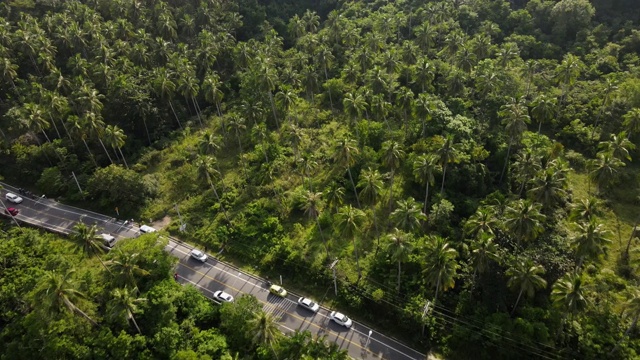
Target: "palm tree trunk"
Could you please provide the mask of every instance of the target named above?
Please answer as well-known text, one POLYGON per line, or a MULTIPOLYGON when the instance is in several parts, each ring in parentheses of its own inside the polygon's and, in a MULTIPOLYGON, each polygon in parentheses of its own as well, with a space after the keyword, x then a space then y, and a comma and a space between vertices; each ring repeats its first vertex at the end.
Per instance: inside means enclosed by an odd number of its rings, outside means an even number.
POLYGON ((359 264, 359 259, 356 242, 355 237, 353 237, 354 253, 356 261, 357 272, 358 274, 358 281, 359 281, 361 276, 361 272, 359 264))
POLYGON ((446 172, 448 163, 445 163, 444 167, 443 168, 443 176, 442 181, 440 194, 442 195, 444 190, 444 186, 446 177, 446 172))
POLYGON ((401 261, 398 261, 398 269, 397 284, 397 288, 398 294, 400 291, 401 273, 401 261))
POLYGON ((438 279, 437 279, 435 295, 433 303, 434 307, 437 301, 439 290, 441 279, 441 275, 438 275, 438 279))
POLYGON ((426 184, 425 198, 424 205, 424 212, 425 216, 427 214, 428 204, 429 185, 429 181, 427 179, 426 184))
POLYGON ((517 308, 518 305, 524 290, 525 289, 521 289, 518 296, 515 304, 513 309, 512 310, 511 315, 512 317, 514 313, 517 308))
POLYGON ((358 195, 354 181, 351 173, 350 168, 347 168, 349 176, 353 189, 355 195, 358 208, 362 207, 360 205, 360 204, 358 195))
POLYGON ((142 117, 143 123, 145 130, 149 143, 150 146, 152 143, 148 129, 145 118, 144 116, 142 117))
POLYGON ((200 114, 199 108, 197 103, 194 97, 192 95, 191 100, 197 115, 200 125, 203 126, 203 123, 200 114))
POLYGON ((98 165, 97 163, 84 138, 82 140, 88 152, 90 158, 96 167, 98 167, 98 165))
POLYGON ((113 165, 114 163, 114 162, 109 153, 104 144, 98 135, 99 144, 100 142, 101 146, 105 152, 109 160, 113 165))
POLYGON ((631 325, 629 327, 625 332, 623 336, 616 344, 609 354, 610 355, 614 354, 616 352, 620 345, 627 337, 631 331, 636 326, 639 319, 639 316, 635 316, 633 320, 631 325))
POLYGON ((316 223, 318 227, 326 252, 327 256, 328 259, 329 257, 329 250, 328 245, 323 233, 319 220, 319 219, 316 215, 316 223))
POLYGON ((504 165, 501 174, 499 182, 500 185, 502 183, 503 177, 507 168, 509 161, 510 152, 512 143, 509 140, 509 144, 507 153, 504 165))
POLYGON ((131 315, 131 320, 133 321, 134 325, 137 330, 140 335, 141 333, 141 331, 132 313, 131 315))
POLYGON ((118 147, 118 152, 119 150, 122 159, 124 163, 126 168, 129 169, 128 165, 124 156, 122 152, 120 147, 118 147))
POLYGON ((278 119, 274 101, 273 96, 273 95, 270 90, 268 93, 272 110, 278 131, 280 130, 279 121, 278 119))
POLYGON ((393 188, 395 175, 395 171, 393 170, 392 169, 390 185, 389 190, 389 196, 388 211, 390 214, 392 210, 393 200, 393 188))
POLYGON ((169 104, 172 111, 178 123, 181 130, 183 130, 183 128, 179 119, 172 104, 172 102, 173 101, 169 100, 169 104))

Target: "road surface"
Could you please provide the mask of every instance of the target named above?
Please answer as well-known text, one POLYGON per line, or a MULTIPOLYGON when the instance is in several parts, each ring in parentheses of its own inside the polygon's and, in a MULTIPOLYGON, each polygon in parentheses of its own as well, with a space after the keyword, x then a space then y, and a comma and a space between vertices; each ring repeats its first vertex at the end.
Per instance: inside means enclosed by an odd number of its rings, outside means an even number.
MULTIPOLYGON (((205 264, 190 257, 191 246, 171 237, 165 250, 179 259, 177 271, 180 283, 191 284, 201 290, 207 297, 212 298, 215 291, 223 290, 237 298, 243 294, 252 294, 262 303, 265 310, 275 315, 281 329, 285 333, 308 330, 313 334, 325 335, 327 340, 332 341, 348 352, 350 357, 358 359, 423 360, 426 356, 381 333, 355 321, 351 328, 347 329, 329 320, 328 316, 331 310, 321 307, 317 314, 296 305, 298 296, 290 293, 286 298, 281 298, 269 293, 265 284, 265 280, 239 270, 232 265, 223 262, 210 255, 205 264)), ((32 198, 20 195, 25 199, 21 204, 11 204, 4 198, 7 191, 18 194, 17 189, 9 185, 0 183, 5 188, 0 191, 2 200, 5 206, 18 208, 20 212, 15 218, 21 223, 25 223, 62 234, 69 234, 76 223, 82 222, 88 225, 96 225, 102 232, 109 233, 122 241, 139 235, 139 228, 131 223, 93 212, 61 204, 49 199, 40 197, 32 198)))

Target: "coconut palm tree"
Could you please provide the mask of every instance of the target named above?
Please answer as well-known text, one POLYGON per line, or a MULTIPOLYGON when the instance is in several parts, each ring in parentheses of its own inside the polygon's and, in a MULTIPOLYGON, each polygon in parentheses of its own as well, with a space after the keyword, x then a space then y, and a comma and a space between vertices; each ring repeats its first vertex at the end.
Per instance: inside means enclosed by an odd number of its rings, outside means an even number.
POLYGON ((591 220, 604 215, 603 207, 604 205, 601 200, 591 197, 592 198, 583 199, 576 203, 571 206, 571 211, 569 216, 569 220, 576 221, 586 222, 590 222, 591 220))
POLYGON ((505 217, 504 224, 507 230, 516 237, 519 246, 523 242, 535 240, 544 230, 543 223, 546 217, 540 212, 541 208, 540 204, 533 203, 529 200, 520 199, 511 203, 505 210, 505 217))
POLYGON ((140 267, 137 262, 138 253, 125 253, 120 250, 119 249, 115 259, 107 261, 106 264, 116 275, 119 284, 124 285, 128 285, 132 287, 137 287, 136 282, 136 278, 140 276, 146 276, 150 272, 140 267))
POLYGON ((608 246, 611 242, 611 231, 605 229, 603 224, 597 223, 597 220, 593 219, 586 223, 578 223, 574 225, 574 234, 570 240, 572 247, 575 249, 578 267, 582 267, 585 260, 597 262, 599 261, 601 256, 607 254, 608 246))
POLYGON ((577 312, 585 308, 587 304, 587 300, 584 295, 581 274, 576 272, 568 272, 554 283, 552 287, 551 298, 554 306, 565 312, 569 312, 572 316, 577 312))
POLYGON ((229 218, 225 207, 222 202, 216 187, 213 181, 215 177, 221 177, 220 172, 215 169, 216 164, 216 160, 213 156, 209 155, 201 155, 196 158, 195 165, 197 169, 198 177, 201 181, 203 181, 210 186, 219 204, 228 223, 229 223, 229 218))
POLYGON ((516 174, 515 179, 520 182, 520 188, 518 194, 519 197, 521 197, 526 185, 538 172, 541 168, 541 160, 539 156, 535 154, 533 150, 526 148, 516 154, 516 160, 514 163, 514 167, 516 174))
POLYGON ((508 147, 504 166, 500 178, 499 183, 501 183, 509 162, 509 158, 512 147, 521 136, 523 132, 527 129, 527 124, 529 124, 530 120, 526 106, 522 103, 522 99, 511 98, 510 102, 500 107, 499 116, 503 118, 502 122, 505 127, 505 130, 508 137, 508 147))
POLYGON ((546 170, 539 172, 537 176, 532 179, 532 188, 528 191, 529 196, 546 208, 551 208, 556 204, 562 201, 567 195, 566 186, 567 188, 566 168, 559 166, 554 166, 546 169, 546 170))
POLYGON ((411 252, 412 252, 413 248, 410 235, 396 228, 391 233, 386 235, 385 238, 387 242, 387 248, 391 255, 392 261, 396 261, 398 264, 397 287, 397 291, 400 292, 401 276, 401 263, 407 261, 411 252))
POLYGON ((222 91, 222 83, 219 76, 214 70, 213 72, 208 72, 204 78, 202 86, 202 89, 204 93, 205 100, 215 105, 218 116, 222 116, 221 107, 220 105, 224 97, 224 93, 222 91))
POLYGON ((43 304, 48 308, 55 312, 63 312, 65 309, 86 319, 94 325, 98 325, 90 316, 77 306, 78 302, 87 297, 77 289, 77 283, 73 278, 75 271, 74 269, 69 269, 63 275, 54 271, 45 271, 42 276, 40 281, 35 289, 33 301, 37 304, 43 304))
POLYGON ((430 154, 424 154, 415 158, 413 165, 413 173, 416 180, 425 184, 425 197, 423 209, 423 213, 427 215, 428 209, 428 199, 430 186, 434 185, 435 179, 434 173, 438 167, 438 160, 436 155, 430 154))
POLYGON ((531 104, 533 106, 531 111, 533 118, 539 122, 538 133, 540 133, 543 122, 549 120, 553 115, 555 111, 557 105, 555 99, 549 97, 545 94, 540 94, 535 98, 531 104))
POLYGON ((274 315, 261 310, 248 322, 250 335, 253 343, 255 346, 259 346, 263 345, 268 346, 273 350, 273 346, 282 335, 282 333, 279 329, 274 315))
POLYGON ((104 252, 102 237, 97 233, 98 229, 95 225, 88 226, 81 222, 75 224, 72 232, 69 237, 82 251, 85 255, 89 256, 95 254, 105 269, 110 273, 109 269, 100 257, 100 254, 104 252))
POLYGON ((473 215, 468 218, 464 225, 464 230, 465 234, 474 238, 482 235, 483 234, 494 235, 495 231, 498 227, 498 220, 496 219, 496 215, 492 208, 488 206, 480 206, 473 215))
POLYGON ((351 167, 356 164, 356 159, 359 153, 359 149, 354 139, 346 138, 341 140, 336 144, 333 155, 333 159, 336 164, 339 168, 346 168, 348 172, 349 178, 351 182, 355 197, 358 208, 360 208, 360 203, 354 180, 351 171, 351 167))
POLYGON ((489 233, 483 232, 479 237, 471 242, 470 249, 470 256, 471 264, 474 270, 473 273, 473 278, 475 279, 477 273, 483 273, 488 270, 490 262, 500 263, 501 259, 498 245, 494 243, 494 236, 489 233))
POLYGON ((375 209, 375 205, 379 197, 383 187, 382 177, 378 171, 368 168, 362 171, 358 184, 361 189, 360 196, 364 202, 369 203, 377 239, 376 254, 380 245, 380 239, 376 213, 375 209))
POLYGON ((361 231, 361 227, 366 217, 365 213, 361 209, 353 208, 350 204, 349 205, 341 207, 336 215, 335 226, 337 229, 345 238, 353 241, 354 253, 359 279, 360 277, 360 270, 358 252, 356 241, 356 237, 361 231))
POLYGON ((382 161, 385 166, 390 169, 390 180, 391 180, 389 188, 389 202, 388 204, 390 212, 393 202, 393 187, 395 178, 395 174, 396 170, 400 167, 405 156, 405 153, 403 149, 401 144, 395 141, 391 140, 389 141, 385 141, 382 145, 382 161))
POLYGON ((632 135, 640 133, 640 108, 633 108, 626 113, 623 117, 623 127, 624 127, 628 137, 632 135))
POLYGON ((589 162, 590 171, 589 172, 589 192, 591 187, 591 182, 595 182, 599 190, 603 191, 612 185, 618 178, 619 172, 619 168, 625 166, 624 162, 608 152, 599 152, 596 159, 589 162))
POLYGON ((322 239, 325 245, 327 256, 329 256, 329 252, 328 248, 322 229, 319 219, 323 206, 324 206, 322 197, 324 193, 320 192, 305 191, 302 196, 301 208, 307 216, 311 219, 315 221, 319 231, 322 239))
POLYGON ((128 165, 124 156, 121 149, 125 144, 127 136, 125 135, 123 130, 116 125, 107 125, 104 130, 105 142, 109 145, 117 156, 116 149, 117 149, 127 169, 128 165))
POLYGON ((134 315, 138 309, 138 304, 148 301, 146 298, 137 298, 138 288, 133 288, 130 292, 128 288, 123 288, 121 289, 114 289, 111 293, 112 298, 109 301, 107 305, 107 316, 114 320, 124 318, 128 321, 132 321, 139 334, 141 334, 141 331, 135 319, 134 315))
POLYGON ((617 350, 621 344, 637 326, 638 321, 640 318, 640 290, 637 288, 632 288, 628 293, 628 299, 623 305, 623 310, 622 314, 623 318, 627 319, 631 319, 631 323, 625 332, 623 336, 617 343, 614 347, 609 354, 610 355, 614 354, 617 350))
POLYGON ((423 273, 427 284, 435 287, 435 294, 433 304, 437 302, 438 295, 440 290, 445 291, 454 287, 455 283, 456 271, 459 266, 456 260, 458 254, 456 250, 450 247, 449 243, 445 239, 438 236, 430 236, 425 248, 425 266, 423 273))
POLYGON ((518 296, 511 315, 515 312, 523 294, 531 299, 537 290, 547 287, 547 282, 540 275, 545 274, 545 269, 541 265, 537 265, 529 259, 524 260, 516 260, 509 268, 506 272, 508 278, 507 286, 513 291, 518 291, 518 296))
POLYGON ((397 207, 390 215, 389 219, 394 225, 408 232, 414 231, 416 229, 420 227, 420 222, 426 220, 426 215, 421 210, 418 202, 410 196, 405 200, 401 200, 397 201, 397 207))
POLYGON ((623 131, 618 134, 610 134, 610 141, 600 142, 598 146, 602 151, 607 152, 612 155, 616 158, 622 161, 626 160, 630 161, 632 160, 629 151, 636 148, 635 144, 630 141, 625 131, 623 131))
POLYGON ((444 143, 441 148, 437 149, 435 154, 438 160, 438 163, 441 167, 443 172, 441 189, 440 193, 442 194, 444 190, 446 175, 447 168, 449 163, 454 163, 458 161, 459 156, 458 145, 454 141, 453 136, 449 135, 446 138, 444 143))

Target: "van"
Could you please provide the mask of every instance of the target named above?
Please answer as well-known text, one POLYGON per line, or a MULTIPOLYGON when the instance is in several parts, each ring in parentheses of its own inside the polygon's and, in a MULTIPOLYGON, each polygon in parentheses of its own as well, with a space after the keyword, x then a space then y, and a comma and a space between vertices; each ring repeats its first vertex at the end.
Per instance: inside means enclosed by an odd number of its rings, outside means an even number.
POLYGON ((146 225, 142 225, 141 227, 140 225, 140 232, 144 234, 148 233, 152 233, 158 231, 154 228, 146 225))
POLYGON ((110 249, 111 248, 115 245, 116 241, 116 238, 113 236, 109 234, 102 233, 100 236, 103 240, 104 245, 110 249))

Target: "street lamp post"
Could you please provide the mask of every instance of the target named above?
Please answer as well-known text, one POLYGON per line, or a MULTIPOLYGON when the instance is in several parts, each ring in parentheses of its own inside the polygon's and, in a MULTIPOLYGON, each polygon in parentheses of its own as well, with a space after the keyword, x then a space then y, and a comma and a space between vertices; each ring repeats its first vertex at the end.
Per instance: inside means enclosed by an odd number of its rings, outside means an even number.
POLYGON ((367 339, 365 347, 366 346, 368 346, 369 345, 371 336, 372 336, 373 330, 369 330, 368 336, 367 339))

